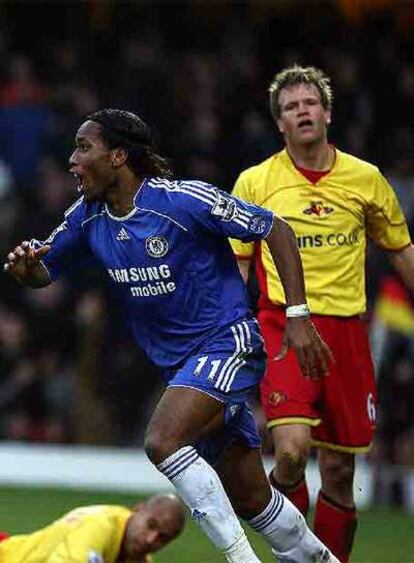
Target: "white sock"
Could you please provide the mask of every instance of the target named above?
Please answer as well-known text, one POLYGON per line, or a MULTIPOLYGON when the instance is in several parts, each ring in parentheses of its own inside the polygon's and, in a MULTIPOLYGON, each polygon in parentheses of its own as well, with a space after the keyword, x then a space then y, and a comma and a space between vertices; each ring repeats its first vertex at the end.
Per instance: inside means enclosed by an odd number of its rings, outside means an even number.
POLYGON ((260 561, 253 552, 251 547, 245 534, 242 528, 242 533, 233 545, 227 549, 223 551, 227 561, 231 563, 260 563, 260 561))
POLYGON ((190 509, 192 516, 215 545, 231 563, 260 563, 253 551, 248 541, 244 531, 234 511, 218 476, 214 469, 202 458, 192 446, 185 446, 156 466, 174 485, 178 493, 190 509))
POLYGON ((289 500, 272 487, 272 497, 270 503, 262 513, 248 521, 249 525, 265 539, 273 547, 272 551, 277 557, 280 563, 329 563, 334 561, 329 550, 309 529, 303 516, 299 511, 289 500))

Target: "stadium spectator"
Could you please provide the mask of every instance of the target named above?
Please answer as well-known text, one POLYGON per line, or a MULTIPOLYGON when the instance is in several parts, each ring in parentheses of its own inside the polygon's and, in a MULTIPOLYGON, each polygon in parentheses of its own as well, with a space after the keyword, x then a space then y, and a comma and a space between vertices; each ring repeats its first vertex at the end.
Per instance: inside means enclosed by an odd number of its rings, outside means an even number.
MULTIPOLYGON (((69 438, 71 404, 73 393, 67 368, 57 346, 54 346, 53 339, 49 339, 47 348, 41 344, 41 322, 39 328, 39 340, 29 333, 23 315, 10 310, 2 310, 0 314, 0 340, 2 344, 0 351, 0 437, 17 440, 66 442, 69 438)), ((34 334, 36 332, 37 321, 32 317, 34 334)))
POLYGON ((258 561, 236 516, 235 511, 271 545, 273 553, 279 558, 301 563, 337 561, 309 529, 300 512, 268 483, 260 455, 260 439, 247 401, 264 373, 265 354, 257 323, 248 310, 245 290, 227 239, 230 235, 248 241, 265 239, 279 271, 287 301, 286 340, 296 352, 304 376, 315 377, 327 369, 329 351, 310 322, 305 297, 302 268, 295 238, 289 226, 268 211, 233 198, 209 184, 197 181, 173 181, 166 161, 154 151, 150 131, 139 117, 127 111, 108 109, 92 113, 77 131, 75 149, 69 160, 71 172, 76 176, 82 196, 66 211, 64 222, 44 241, 23 242, 8 254, 5 269, 24 285, 36 288, 47 286, 64 272, 78 267, 87 268, 92 257, 102 265, 116 290, 136 340, 153 362, 163 368, 167 387, 154 412, 147 430, 145 446, 149 458, 173 484, 192 512, 192 516, 229 562, 254 563, 258 561))
POLYGON ((389 260, 410 288, 414 289, 414 251, 405 219, 393 190, 376 167, 341 151, 328 142, 327 131, 331 120, 332 94, 329 78, 317 68, 294 65, 277 74, 270 86, 270 108, 279 132, 283 135, 286 148, 240 174, 233 193, 240 198, 263 206, 289 221, 295 232, 303 260, 306 286, 314 322, 332 350, 336 361, 330 368, 328 377, 313 381, 302 378, 296 356, 288 351, 283 338, 285 301, 280 280, 265 246, 237 241, 233 244, 243 276, 247 278, 250 265, 255 259, 260 288, 259 319, 269 355, 281 361, 269 361, 266 375, 261 384, 261 399, 274 444, 276 466, 270 475, 274 486, 286 495, 306 516, 309 506, 305 470, 311 446, 317 446, 322 486, 317 500, 314 530, 342 562, 349 561, 357 520, 353 492, 355 454, 369 449, 376 420, 376 386, 366 330, 360 316, 366 309, 364 269, 367 236, 388 252, 389 260))
POLYGON ((114 563, 126 560, 137 563, 149 563, 153 561, 151 554, 157 552, 177 537, 182 531, 185 525, 186 517, 184 506, 178 498, 171 494, 155 495, 132 508, 115 505, 97 505, 77 507, 46 527, 28 534, 8 537, 6 533, 0 533, 0 560, 10 563, 34 563, 38 561, 55 561, 71 563, 114 563))
POLYGON ((7 163, 10 167, 17 184, 21 187, 31 181, 36 172, 39 160, 44 153, 48 127, 52 113, 47 103, 47 91, 36 79, 30 59, 26 57, 16 55, 10 59, 8 70, 9 74, 8 79, 0 90, 0 151, 7 163))

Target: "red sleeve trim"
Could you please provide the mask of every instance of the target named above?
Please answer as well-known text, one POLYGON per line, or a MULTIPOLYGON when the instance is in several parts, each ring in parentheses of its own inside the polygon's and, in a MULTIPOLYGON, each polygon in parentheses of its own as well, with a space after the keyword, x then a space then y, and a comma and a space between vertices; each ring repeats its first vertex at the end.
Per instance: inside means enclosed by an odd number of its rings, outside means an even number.
POLYGON ((248 261, 253 259, 254 257, 253 255, 247 256, 249 255, 243 255, 235 254, 237 260, 241 260, 248 261))

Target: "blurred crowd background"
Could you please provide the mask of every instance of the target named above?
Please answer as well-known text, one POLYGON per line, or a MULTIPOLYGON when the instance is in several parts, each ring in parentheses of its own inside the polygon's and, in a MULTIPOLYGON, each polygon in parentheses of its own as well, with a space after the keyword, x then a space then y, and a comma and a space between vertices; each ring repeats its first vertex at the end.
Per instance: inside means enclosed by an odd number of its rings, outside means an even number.
MULTIPOLYGON (((74 181, 67 172, 74 136, 85 115, 101 107, 118 107, 136 112, 152 127, 160 153, 171 159, 176 177, 198 177, 230 191, 241 170, 263 159, 282 146, 268 111, 267 88, 275 72, 294 62, 319 66, 331 76, 334 89, 334 112, 330 140, 342 149, 378 165, 393 185, 412 227, 414 222, 414 3, 409 0, 268 1, 120 2, 113 0, 90 0, 77 3, 5 2, 0 3, 0 249, 3 257, 16 242, 32 237, 45 238, 60 221, 64 210, 77 198, 74 181)), ((141 444, 144 426, 162 387, 158 372, 132 342, 98 271, 87 271, 78 280, 64 279, 43 290, 22 289, 6 274, 0 276, 0 440, 133 446, 141 444)), ((369 321, 380 390, 378 434, 370 459, 377 469, 378 499, 402 504, 401 476, 414 465, 414 319, 411 298, 390 272, 385 257, 372 247, 368 259, 369 321)))

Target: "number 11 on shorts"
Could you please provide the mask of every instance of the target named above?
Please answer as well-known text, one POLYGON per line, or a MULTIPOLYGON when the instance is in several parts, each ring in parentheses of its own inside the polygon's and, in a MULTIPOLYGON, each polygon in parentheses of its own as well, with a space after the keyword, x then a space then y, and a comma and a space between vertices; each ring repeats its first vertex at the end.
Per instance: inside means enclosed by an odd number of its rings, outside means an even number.
MULTIPOLYGON (((216 359, 211 361, 209 365, 210 369, 207 378, 209 380, 213 380, 218 370, 222 360, 216 359)), ((208 361, 209 356, 203 356, 197 359, 197 366, 194 372, 194 375, 200 375, 204 367, 208 361)))

